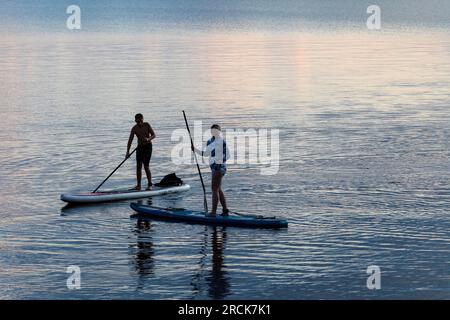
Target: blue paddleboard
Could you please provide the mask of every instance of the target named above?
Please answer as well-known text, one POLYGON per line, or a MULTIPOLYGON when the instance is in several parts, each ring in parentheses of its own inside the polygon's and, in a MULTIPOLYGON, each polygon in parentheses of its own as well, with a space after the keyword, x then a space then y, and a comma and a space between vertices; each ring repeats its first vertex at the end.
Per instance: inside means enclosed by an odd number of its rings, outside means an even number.
POLYGON ((221 226, 228 226, 254 228, 287 228, 288 224, 287 220, 275 218, 276 217, 268 217, 244 215, 237 215, 231 214, 225 217, 220 215, 213 217, 209 217, 205 216, 205 212, 199 211, 194 211, 182 209, 164 208, 160 208, 131 202, 130 207, 141 215, 157 219, 179 222, 214 225, 221 226))

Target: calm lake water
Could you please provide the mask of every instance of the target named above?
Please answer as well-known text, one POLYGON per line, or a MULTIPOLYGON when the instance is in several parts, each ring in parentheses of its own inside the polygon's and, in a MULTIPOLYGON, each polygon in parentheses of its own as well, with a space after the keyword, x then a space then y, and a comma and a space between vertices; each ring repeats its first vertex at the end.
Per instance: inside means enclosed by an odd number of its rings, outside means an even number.
MULTIPOLYGON (((229 1, 225 3, 209 1, 95 1, 78 1, 82 14, 82 31, 66 30, 66 1, 2 1, 0 12, 0 299, 450 299, 450 149, 450 42, 448 1, 377 1, 382 8, 382 31, 368 31, 365 25, 368 1, 339 1, 229 1), (229 129, 280 129, 280 166, 277 175, 262 176, 259 165, 231 164, 223 185, 233 210, 286 217, 290 224, 288 230, 253 230, 134 220, 128 201, 68 208, 58 199, 61 192, 94 189, 123 158, 134 114, 141 111, 157 132, 151 166, 155 181, 173 171, 193 187, 186 193, 156 197, 150 200, 154 205, 202 209, 202 192, 195 165, 176 165, 171 162, 172 132, 185 126, 181 111, 186 110, 190 121, 202 120, 205 131, 214 121, 229 129), (380 291, 366 289, 367 266, 378 265, 382 271, 380 291), (69 290, 66 285, 68 265, 81 267, 81 290, 69 290)), ((106 183, 105 188, 131 187, 134 183, 134 161, 129 161, 106 183)), ((207 165, 202 166, 207 185, 211 181, 207 165)))

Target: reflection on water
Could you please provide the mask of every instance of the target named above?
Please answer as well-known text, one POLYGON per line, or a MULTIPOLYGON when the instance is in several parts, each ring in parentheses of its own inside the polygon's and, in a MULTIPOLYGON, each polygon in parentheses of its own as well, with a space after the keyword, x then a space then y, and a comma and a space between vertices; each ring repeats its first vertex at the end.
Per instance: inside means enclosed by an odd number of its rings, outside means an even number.
POLYGON ((154 254, 154 248, 151 235, 152 231, 152 226, 150 221, 142 220, 138 219, 136 223, 136 227, 135 231, 136 237, 136 245, 129 248, 133 251, 132 255, 134 258, 134 266, 136 271, 140 277, 140 284, 148 276, 153 274, 154 260, 153 258, 154 254))
POLYGON ((224 263, 225 259, 225 250, 226 238, 227 234, 224 228, 215 227, 212 234, 211 244, 212 250, 212 268, 206 278, 206 283, 207 281, 209 287, 208 291, 211 298, 216 299, 222 299, 228 295, 230 291, 230 286, 229 281, 225 267, 224 263))
MULTIPOLYGON (((230 292, 229 276, 227 274, 225 262, 225 250, 227 234, 225 227, 205 226, 202 236, 202 241, 199 247, 199 259, 191 280, 192 292, 192 299, 200 298, 206 296, 212 299, 224 299, 230 292)), ((144 290, 147 283, 151 279, 154 274, 155 263, 157 263, 158 256, 155 252, 152 235, 153 227, 152 220, 138 215, 133 215, 136 219, 136 227, 134 231, 137 243, 130 245, 130 255, 134 269, 138 276, 138 281, 137 290, 144 290)))
POLYGON ((225 249, 227 233, 225 227, 205 226, 203 242, 200 252, 200 257, 198 264, 198 271, 193 275, 191 283, 192 286, 193 298, 204 295, 206 291, 209 298, 217 300, 225 298, 230 292, 230 287, 229 278, 227 274, 225 263, 225 249), (211 264, 206 262, 207 258, 211 260, 211 264), (208 269, 208 264, 211 267, 208 269))

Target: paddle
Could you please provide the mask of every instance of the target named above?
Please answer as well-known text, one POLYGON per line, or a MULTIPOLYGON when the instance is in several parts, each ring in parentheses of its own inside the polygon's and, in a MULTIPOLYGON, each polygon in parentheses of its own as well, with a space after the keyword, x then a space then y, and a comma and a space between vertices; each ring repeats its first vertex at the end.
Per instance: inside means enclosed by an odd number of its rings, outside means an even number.
MULTIPOLYGON (((206 213, 208 213, 208 209, 207 202, 205 187, 202 176, 200 168, 197 159, 195 151, 194 153, 193 151, 196 164, 200 178, 200 179, 202 186, 204 198, 204 209, 206 213)), ((187 119, 185 113, 184 109, 183 111, 183 114, 185 122, 190 139, 191 143, 191 147, 194 148, 194 146, 190 130, 187 119)))
POLYGON ((132 154, 136 151, 139 146, 138 146, 130 153, 128 157, 127 157, 111 172, 103 181, 93 192, 94 193, 112 176, 123 164, 127 159, 131 157, 132 154))

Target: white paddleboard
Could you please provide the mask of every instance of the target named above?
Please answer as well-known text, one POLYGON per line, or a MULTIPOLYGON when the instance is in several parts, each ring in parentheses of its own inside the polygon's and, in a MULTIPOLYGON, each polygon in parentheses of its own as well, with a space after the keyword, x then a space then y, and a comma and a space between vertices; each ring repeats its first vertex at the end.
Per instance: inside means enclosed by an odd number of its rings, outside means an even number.
POLYGON ((90 192, 65 193, 61 194, 60 199, 65 202, 72 203, 95 203, 112 201, 134 199, 150 197, 160 195, 185 191, 189 190, 190 186, 188 184, 184 184, 179 186, 163 187, 158 187, 154 186, 152 190, 148 191, 144 190, 139 191, 129 190, 119 190, 99 191, 94 193, 90 192))

